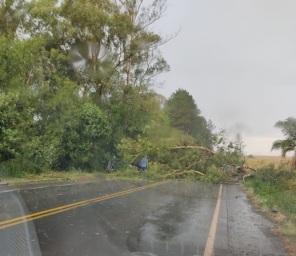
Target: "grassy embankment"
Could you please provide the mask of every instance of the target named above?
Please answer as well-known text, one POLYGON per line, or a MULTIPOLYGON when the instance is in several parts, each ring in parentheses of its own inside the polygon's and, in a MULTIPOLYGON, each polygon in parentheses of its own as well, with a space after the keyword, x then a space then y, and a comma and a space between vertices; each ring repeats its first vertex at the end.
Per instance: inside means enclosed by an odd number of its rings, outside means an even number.
POLYGON ((93 180, 94 178, 104 176, 104 175, 99 173, 93 172, 70 171, 65 172, 51 171, 47 171, 39 174, 27 173, 19 174, 21 175, 10 176, 4 175, 6 176, 0 176, 0 182, 5 184, 14 185, 20 185, 30 183, 46 183, 69 182, 80 182, 84 181, 93 180))
POLYGON ((256 157, 252 158, 247 158, 247 164, 251 167, 257 169, 257 173, 245 183, 253 198, 260 205, 271 218, 277 222, 279 226, 279 232, 283 235, 292 256, 296 251, 296 171, 291 169, 291 164, 290 166, 291 158, 283 159, 279 157, 256 157))

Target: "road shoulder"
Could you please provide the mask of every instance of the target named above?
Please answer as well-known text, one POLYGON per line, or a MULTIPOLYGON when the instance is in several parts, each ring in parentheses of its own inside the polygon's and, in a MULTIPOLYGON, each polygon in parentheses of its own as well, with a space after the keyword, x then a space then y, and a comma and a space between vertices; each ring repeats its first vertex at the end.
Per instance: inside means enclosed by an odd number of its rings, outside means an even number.
POLYGON ((252 206, 266 218, 270 220, 274 225, 272 232, 281 239, 287 252, 289 256, 293 256, 296 255, 296 237, 286 235, 284 231, 285 226, 288 225, 289 221, 287 217, 282 213, 278 211, 274 212, 273 213, 270 209, 266 208, 260 200, 258 196, 253 192, 251 188, 245 187, 242 188, 246 194, 249 201, 251 202, 252 206))

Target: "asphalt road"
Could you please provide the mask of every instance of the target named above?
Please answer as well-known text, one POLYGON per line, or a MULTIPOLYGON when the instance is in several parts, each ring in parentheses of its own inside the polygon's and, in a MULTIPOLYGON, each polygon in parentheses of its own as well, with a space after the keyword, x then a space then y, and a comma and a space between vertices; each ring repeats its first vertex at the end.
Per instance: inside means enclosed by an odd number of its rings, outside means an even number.
POLYGON ((219 256, 244 255, 254 256, 263 255, 273 256, 286 255, 281 242, 272 232, 273 224, 252 208, 239 185, 223 185, 219 209, 217 209, 219 186, 214 185, 184 182, 171 182, 145 187, 146 184, 132 183, 125 181, 108 181, 103 180, 90 183, 50 185, 25 188, 18 190, 11 190, 5 187, 0 188, 0 256, 30 255, 58 255, 85 256, 89 255, 116 256, 189 256, 204 255, 206 247, 212 243, 213 249, 213 255, 219 256), (217 222, 212 218, 217 212, 217 222), (214 238, 211 234, 210 230, 214 231, 214 238))

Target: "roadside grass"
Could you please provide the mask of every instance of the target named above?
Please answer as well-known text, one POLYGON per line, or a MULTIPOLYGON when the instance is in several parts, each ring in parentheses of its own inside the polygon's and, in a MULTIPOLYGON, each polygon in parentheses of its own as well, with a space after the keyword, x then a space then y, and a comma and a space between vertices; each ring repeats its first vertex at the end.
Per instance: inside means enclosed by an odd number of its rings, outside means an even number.
POLYGON ((295 245, 296 241, 296 221, 295 217, 291 220, 284 221, 286 222, 282 224, 282 230, 283 234, 292 238, 293 238, 293 242, 295 245))
POLYGON ((45 183, 64 182, 73 182, 93 180, 97 178, 113 179, 117 179, 135 181, 145 180, 146 181, 156 181, 163 180, 166 173, 165 169, 160 165, 155 163, 151 163, 148 171, 142 172, 138 171, 135 167, 129 167, 109 173, 105 171, 81 171, 77 170, 63 171, 53 171, 51 170, 40 173, 20 172, 0 172, 0 182, 7 183, 11 185, 19 185, 29 183, 40 183, 47 182, 45 183))
POLYGON ((255 175, 247 180, 246 185, 248 189, 262 208, 267 212, 269 216, 279 224, 280 233, 289 240, 287 240, 288 248, 294 252, 291 255, 296 252, 296 184, 296 171, 289 168, 285 165, 279 165, 276 167, 273 165, 268 165, 258 169, 255 175))
POLYGON ((254 193, 260 197, 262 204, 266 207, 270 209, 275 209, 279 210, 284 213, 290 215, 296 214, 296 190, 291 190, 283 184, 277 184, 263 180, 259 177, 255 177, 255 178, 247 182, 247 186, 251 187, 254 193))
POLYGON ((287 250, 289 254, 289 255, 294 256, 296 255, 296 218, 294 215, 294 217, 284 221, 282 222, 284 223, 280 224, 280 233, 283 237, 287 250))
POLYGON ((23 173, 20 175, 9 176, 1 174, 0 176, 0 180, 5 183, 7 183, 11 185, 15 185, 29 183, 40 183, 44 182, 48 183, 53 182, 69 182, 82 181, 91 180, 99 176, 104 176, 104 174, 103 173, 95 172, 83 172, 75 170, 64 172, 58 171, 49 171, 43 172, 39 174, 33 173, 23 173))

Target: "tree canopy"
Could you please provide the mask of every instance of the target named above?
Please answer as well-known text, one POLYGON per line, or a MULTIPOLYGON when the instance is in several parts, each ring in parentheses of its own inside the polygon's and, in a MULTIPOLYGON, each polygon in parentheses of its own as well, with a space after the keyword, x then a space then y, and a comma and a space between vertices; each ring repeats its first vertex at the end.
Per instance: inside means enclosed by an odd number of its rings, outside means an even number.
POLYGON ((203 158, 203 154, 173 152, 169 149, 175 146, 200 145, 209 148, 213 146, 212 124, 203 117, 192 96, 185 90, 176 91, 168 101, 153 90, 154 77, 170 68, 158 49, 166 41, 150 27, 160 18, 165 10, 165 0, 128 0, 124 1, 110 0, 34 0, 30 1, 18 0, 0 0, 0 164, 0 175, 15 175, 26 172, 41 172, 52 169, 59 170, 102 170, 115 159, 121 165, 129 165, 136 156, 143 154, 159 164, 173 168, 188 164, 188 157, 193 160, 196 169, 211 165, 203 158), (171 164, 172 154, 175 159, 171 164))
POLYGON ((155 95, 151 88, 154 76, 169 69, 158 48, 163 42, 162 37, 151 30, 150 26, 161 17, 165 7, 165 0, 148 1, 138 0, 134 1, 92 0, 84 1, 35 0, 31 1, 13 0, 0 1, 0 111, 1 115, 0 130, 0 164, 3 170, 18 169, 41 171, 49 168, 62 169, 76 168, 81 169, 101 169, 112 156, 118 156, 117 144, 125 137, 135 138, 144 133, 155 112, 160 111, 154 99, 155 95))
POLYGON ((198 108, 192 96, 186 90, 182 89, 178 89, 169 99, 166 105, 167 112, 172 125, 174 127, 196 138, 198 142, 202 145, 206 146, 211 147, 213 142, 212 139, 211 123, 206 120, 201 114, 201 112, 198 108))

